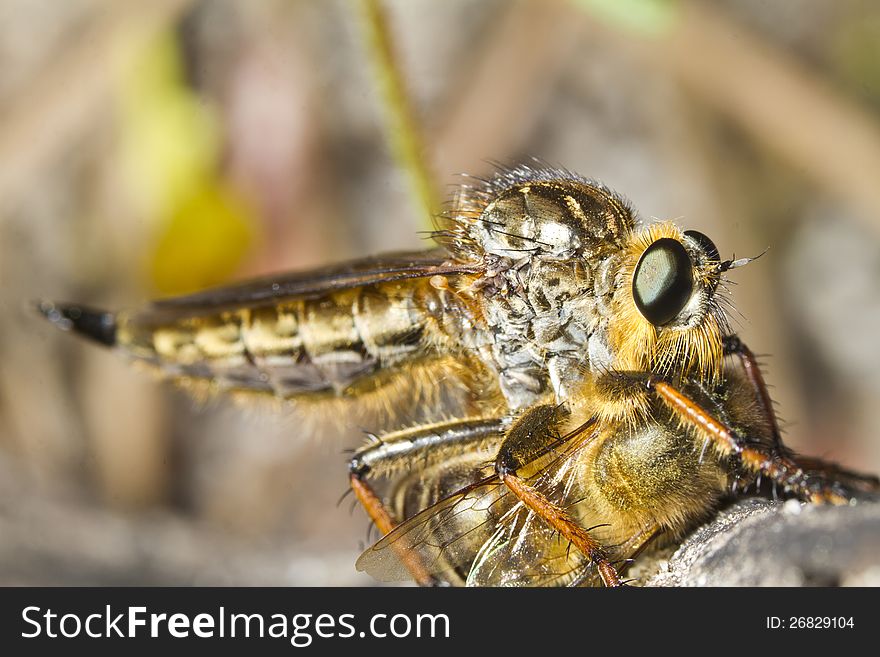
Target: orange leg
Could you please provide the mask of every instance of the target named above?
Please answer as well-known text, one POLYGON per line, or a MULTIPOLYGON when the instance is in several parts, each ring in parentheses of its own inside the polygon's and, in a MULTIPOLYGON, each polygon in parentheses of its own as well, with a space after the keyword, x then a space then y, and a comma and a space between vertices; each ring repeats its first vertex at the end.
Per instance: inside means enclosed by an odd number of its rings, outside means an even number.
POLYGON ((638 556, 656 539, 664 532, 660 525, 655 524, 646 528, 630 539, 626 544, 628 555, 623 565, 618 569, 618 573, 623 576, 638 556))
POLYGON ((759 444, 738 432, 701 405, 678 387, 660 376, 645 372, 619 371, 605 375, 619 392, 628 388, 645 390, 645 387, 685 423, 695 428, 713 447, 718 456, 737 462, 748 471, 772 481, 786 492, 792 493, 803 500, 818 504, 848 504, 855 494, 854 490, 868 490, 873 478, 851 473, 841 476, 845 471, 831 464, 816 467, 820 462, 813 459, 798 460, 792 457, 782 444, 759 444), (854 486, 853 481, 861 485, 854 486))
POLYGON ((646 379, 647 386, 670 408, 682 419, 696 428, 709 439, 720 456, 736 458, 750 471, 767 477, 781 486, 786 491, 793 493, 802 499, 817 504, 847 504, 851 498, 835 486, 834 480, 806 472, 797 462, 775 449, 751 444, 742 436, 722 422, 671 384, 648 375, 646 379))
POLYGON ((606 557, 603 547, 572 519, 566 512, 513 473, 500 473, 500 478, 511 491, 515 495, 531 510, 567 539, 595 564, 606 587, 621 587, 621 581, 616 570, 606 557))
MULTIPOLYGON (((754 354, 736 335, 725 336, 723 341, 725 355, 735 355, 739 358, 746 376, 755 390, 756 397, 763 410, 771 430, 774 445, 781 453, 785 452, 775 413, 773 411, 771 398, 754 354)), ((819 474, 827 479, 838 480, 857 490, 869 492, 880 489, 880 478, 849 471, 835 464, 813 458, 798 456, 797 463, 804 470, 819 474)))
POLYGON ((771 429, 774 445, 781 450, 783 446, 780 431, 767 386, 765 382, 756 358, 749 348, 735 334, 723 338, 723 347, 725 355, 734 355, 738 356, 748 379, 755 390, 756 397, 763 410, 765 416, 771 429))
MULTIPOLYGON (((442 458, 451 449, 472 449, 476 446, 501 440, 502 422, 496 418, 477 418, 415 427, 386 435, 363 447, 355 453, 349 465, 349 484, 356 497, 383 536, 392 532, 399 523, 368 482, 368 478, 390 476, 394 473, 424 466, 430 458, 442 458)), ((422 586, 439 586, 441 582, 430 573, 416 553, 404 549, 395 543, 398 555, 417 583, 422 586)))
POLYGON ((587 431, 595 422, 594 418, 589 420, 569 434, 562 436, 557 432, 557 426, 565 415, 564 409, 551 405, 542 405, 530 409, 515 422, 507 433, 497 455, 495 469, 500 479, 515 496, 527 507, 570 542, 595 564, 604 584, 609 587, 621 586, 621 581, 615 568, 609 561, 603 547, 563 509, 517 475, 517 470, 528 463, 549 453, 561 445, 576 440, 588 440, 591 434, 587 431))
MULTIPOLYGON (((369 485, 357 473, 350 473, 350 485, 356 497, 383 536, 389 534, 397 525, 385 506, 369 485)), ((415 582, 421 586, 438 586, 438 582, 425 568, 415 553, 403 550, 399 556, 412 575, 415 582)))

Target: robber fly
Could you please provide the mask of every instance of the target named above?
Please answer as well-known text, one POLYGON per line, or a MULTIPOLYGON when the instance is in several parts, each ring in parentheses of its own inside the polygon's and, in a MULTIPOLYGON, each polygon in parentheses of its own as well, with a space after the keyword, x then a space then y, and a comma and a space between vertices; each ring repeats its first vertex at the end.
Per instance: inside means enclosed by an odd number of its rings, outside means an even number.
POLYGON ((397 407, 416 401, 424 422, 373 436, 350 460, 350 486, 384 537, 360 557, 357 567, 382 580, 412 579, 421 584, 534 585, 621 584, 623 568, 652 540, 678 537, 708 516, 731 491, 767 482, 779 494, 818 504, 847 504, 879 482, 820 461, 796 457, 783 445, 766 386, 752 352, 729 330, 724 276, 750 259, 723 260, 710 238, 667 222, 642 224, 623 198, 600 184, 565 171, 535 164, 497 171, 493 177, 463 187, 434 235, 443 249, 366 259, 305 273, 277 276, 154 303, 141 311, 109 313, 69 304, 41 303, 40 310, 52 323, 119 350, 184 385, 275 397, 319 414, 369 407, 391 427, 397 407))

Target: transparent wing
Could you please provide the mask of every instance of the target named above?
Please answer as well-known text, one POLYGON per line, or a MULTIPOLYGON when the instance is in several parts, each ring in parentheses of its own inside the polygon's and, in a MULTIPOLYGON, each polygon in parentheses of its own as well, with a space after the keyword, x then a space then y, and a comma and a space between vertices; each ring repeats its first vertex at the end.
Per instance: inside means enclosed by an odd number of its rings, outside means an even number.
MULTIPOLYGON (((592 562, 524 504, 518 503, 497 526, 492 538, 484 544, 471 569, 467 581, 469 586, 563 586, 579 584, 593 576, 592 562)), ((583 475, 582 453, 599 433, 595 427, 593 432, 565 444, 528 478, 529 484, 564 509, 576 520, 587 521, 591 514, 579 484, 583 475)))
POLYGON ((564 539, 535 514, 520 503, 513 509, 510 520, 499 524, 491 539, 483 545, 474 562, 466 580, 467 586, 561 586, 580 581, 589 568, 589 560, 578 551, 570 547, 564 539))
POLYGON ((491 476, 450 495, 404 522, 362 554, 356 564, 357 569, 367 573, 381 581, 402 581, 413 579, 406 565, 407 558, 416 558, 430 574, 444 581, 455 581, 468 572, 475 556, 494 529, 495 519, 502 516, 509 506, 516 502, 496 476, 491 476))
MULTIPOLYGON (((519 501, 497 525, 493 536, 483 545, 472 566, 466 582, 468 586, 564 586, 578 583, 589 575, 591 562, 540 517, 519 501)), ((576 479, 580 470, 576 456, 577 450, 572 450, 530 478, 529 483, 576 518, 580 516, 578 506, 584 502, 573 493, 578 488, 576 479)))
MULTIPOLYGON (((405 562, 416 557, 425 569, 439 579, 452 582, 462 581, 475 586, 555 586, 581 583, 593 575, 590 561, 523 504, 494 476, 490 476, 447 497, 409 519, 362 554, 356 567, 382 581, 399 581, 412 579, 405 562)), ((580 435, 529 466, 528 483, 569 512, 576 520, 590 516, 580 487, 583 451, 599 432, 594 426, 587 435, 580 435)))

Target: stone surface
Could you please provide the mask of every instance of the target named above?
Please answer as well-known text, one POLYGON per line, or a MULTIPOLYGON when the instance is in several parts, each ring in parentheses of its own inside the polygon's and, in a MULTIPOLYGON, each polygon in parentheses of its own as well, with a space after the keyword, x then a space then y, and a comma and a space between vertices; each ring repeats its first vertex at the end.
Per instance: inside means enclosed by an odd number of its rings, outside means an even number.
POLYGON ((819 507, 793 501, 775 502, 759 499, 747 499, 737 503, 691 533, 667 559, 656 558, 653 576, 646 572, 645 586, 880 586, 880 503, 862 500, 850 507, 819 507))

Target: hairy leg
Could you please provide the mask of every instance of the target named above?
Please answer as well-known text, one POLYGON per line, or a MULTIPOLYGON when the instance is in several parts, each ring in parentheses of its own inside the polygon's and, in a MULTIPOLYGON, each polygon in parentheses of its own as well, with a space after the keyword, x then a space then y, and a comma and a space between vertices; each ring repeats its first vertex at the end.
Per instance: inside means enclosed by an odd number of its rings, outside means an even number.
POLYGON ((518 470, 542 455, 551 451, 558 445, 577 439, 593 422, 589 422, 564 437, 557 430, 564 416, 558 407, 546 405, 531 408, 513 424, 507 433, 499 451, 496 461, 496 471, 501 480, 521 502, 570 542, 595 564, 605 586, 616 587, 622 585, 618 573, 607 557, 605 548, 572 518, 569 513, 532 486, 523 478, 518 475, 518 470))
POLYGON ((777 420, 767 386, 765 382, 758 363, 753 353, 735 334, 723 337, 723 349, 725 355, 734 355, 738 357, 748 379, 755 391, 756 397, 762 409, 771 431, 774 444, 778 449, 782 449, 783 445, 777 420))
POLYGON ((818 504, 848 504, 855 494, 842 485, 856 479, 869 483, 873 478, 859 475, 847 475, 847 481, 842 481, 833 475, 846 472, 836 466, 811 459, 799 460, 789 455, 781 446, 760 444, 730 426, 683 391, 681 387, 654 374, 642 372, 614 372, 607 375, 618 389, 629 387, 640 392, 646 389, 672 411, 681 421, 695 428, 700 435, 714 447, 714 451, 720 458, 728 458, 737 462, 748 471, 771 480, 785 491, 791 493, 803 500, 818 504), (814 467, 819 463, 823 463, 821 468, 814 467))

